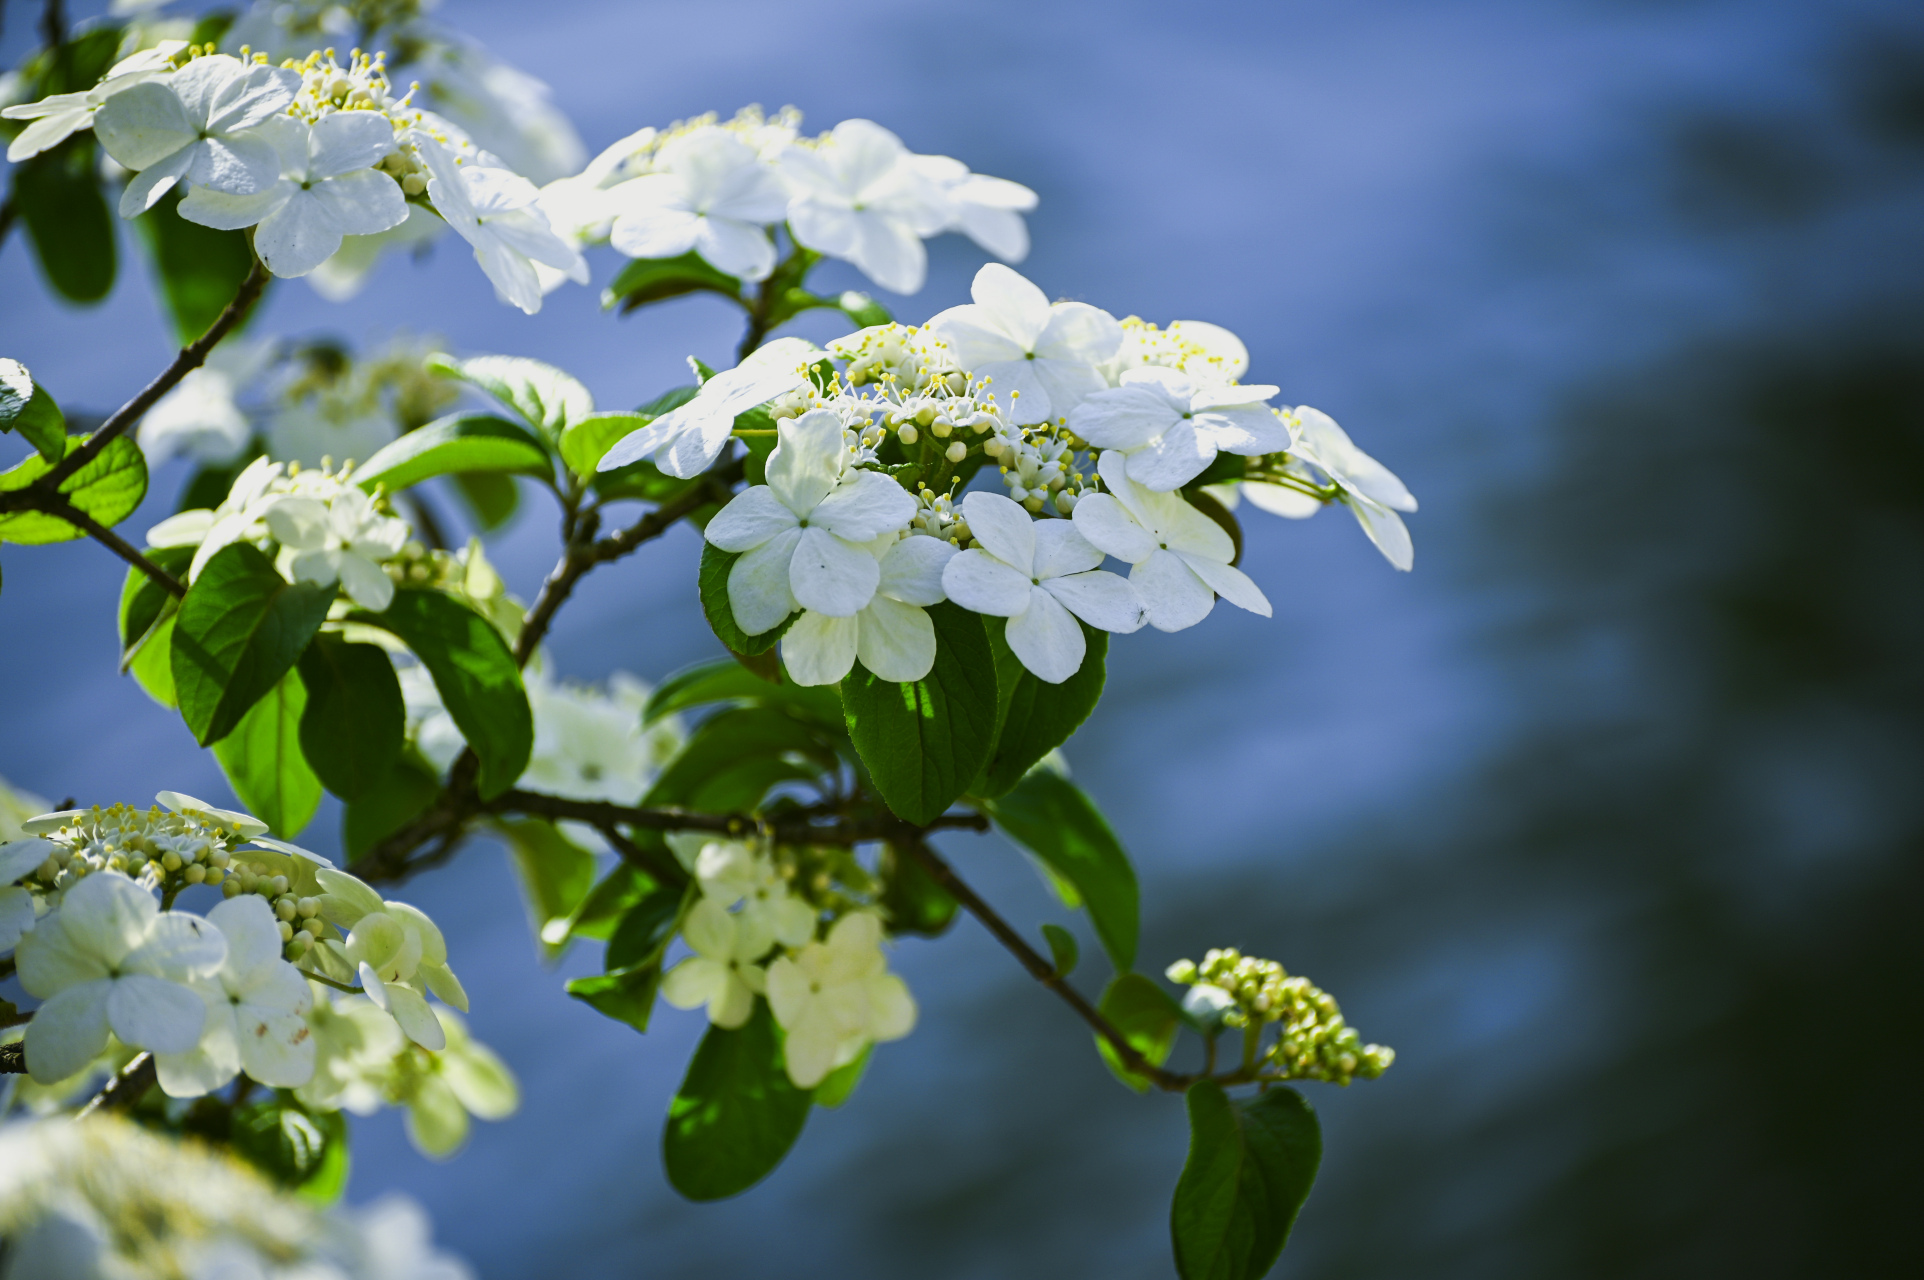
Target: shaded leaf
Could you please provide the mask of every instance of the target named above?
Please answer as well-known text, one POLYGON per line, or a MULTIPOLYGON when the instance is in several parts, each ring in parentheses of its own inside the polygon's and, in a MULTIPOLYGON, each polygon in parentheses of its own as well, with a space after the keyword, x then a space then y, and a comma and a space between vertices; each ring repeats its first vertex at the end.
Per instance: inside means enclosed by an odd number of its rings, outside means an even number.
POLYGON ((595 884, 595 855, 567 838, 553 823, 535 819, 517 819, 498 822, 521 885, 534 932, 541 945, 551 953, 568 940, 568 924, 595 884))
POLYGON ((202 746, 226 737, 252 705, 281 681, 319 628, 336 593, 335 587, 285 581, 264 553, 247 542, 229 544, 207 561, 178 609, 171 640, 171 669, 183 718, 202 746))
POLYGON ((747 706, 722 711, 695 728, 674 758, 664 767, 642 803, 652 806, 675 805, 724 812, 753 805, 771 784, 779 780, 811 778, 836 767, 838 757, 833 745, 819 730, 775 707, 747 706))
MULTIPOLYGON (((237 295, 252 267, 253 257, 245 232, 218 230, 187 221, 178 215, 179 194, 169 194, 136 221, 160 279, 161 291, 180 341, 184 345, 201 337, 237 295)), ((263 309, 257 305, 240 326, 263 309)))
POLYGON ((718 1200, 739 1194, 763 1179, 780 1163, 801 1133, 811 1104, 810 1092, 795 1087, 785 1071, 779 1034, 766 1003, 758 999, 752 1018, 735 1031, 710 1025, 671 1104, 663 1136, 663 1159, 669 1181, 684 1197, 698 1201, 718 1200))
POLYGON ((300 739, 303 711, 308 701, 299 670, 291 670, 264 696, 254 703, 232 731, 215 743, 212 750, 243 808, 269 825, 272 835, 292 840, 312 819, 322 798, 322 782, 304 756, 300 739))
POLYGON ((699 572, 699 593, 704 614, 715 634, 732 653, 748 656, 758 655, 772 648, 800 614, 795 613, 778 626, 760 634, 751 636, 743 632, 735 620, 728 597, 727 580, 734 563, 740 558, 739 553, 729 553, 704 541, 699 572))
POLYGON ((839 697, 833 688, 802 686, 787 682, 772 684, 743 668, 738 662, 724 659, 702 662, 673 673, 655 687, 643 711, 643 726, 652 725, 670 714, 720 702, 748 703, 783 706, 794 714, 839 737, 846 733, 839 697))
POLYGON ((1096 708, 1104 686, 1108 633, 1081 623, 1086 643, 1085 659, 1078 671, 1060 684, 1047 684, 1020 666, 996 631, 998 677, 1014 677, 1004 701, 996 746, 984 773, 972 790, 984 797, 1001 796, 1017 785, 1035 764, 1070 738, 1096 708))
MULTIPOLYGON (((1111 979, 1097 1007, 1116 1028, 1128 1044, 1153 1065, 1160 1067, 1171 1053, 1183 1022, 1181 1007, 1161 986, 1143 975, 1124 972, 1111 979)), ((1153 1082, 1127 1069, 1106 1037, 1094 1036, 1100 1055, 1119 1080, 1139 1093, 1147 1092, 1153 1082)))
POLYGON ((740 302, 741 281, 712 266, 692 250, 678 257, 662 259, 635 259, 630 261, 602 293, 603 309, 619 306, 624 314, 650 303, 696 292, 712 292, 740 302))
POLYGON ((854 1060, 830 1072, 813 1090, 813 1099, 816 1105, 831 1109, 839 1107, 850 1097, 861 1080, 871 1059, 874 1046, 872 1042, 865 1045, 854 1060))
POLYGON ((337 635, 318 634, 299 658, 299 670, 307 692, 307 705, 299 723, 302 752, 326 788, 344 799, 353 800, 374 789, 393 766, 405 742, 406 710, 397 675, 387 652, 372 644, 350 644, 337 635))
POLYGON ((25 227, 44 278, 55 291, 69 301, 82 304, 98 303, 110 293, 117 273, 117 239, 113 216, 102 190, 96 145, 91 135, 77 135, 55 147, 25 161, 14 170, 11 197, 25 227))
POLYGON ((346 804, 343 811, 342 834, 343 849, 350 863, 362 856, 378 842, 397 831, 426 811, 441 789, 439 779, 427 760, 410 745, 370 790, 346 804))
POLYGON ((1060 926, 1044 923, 1041 928, 1047 942, 1057 975, 1065 977, 1072 973, 1079 961, 1079 949, 1074 936, 1060 926))
POLYGON ((890 846, 885 846, 878 864, 878 873, 884 884, 879 900, 892 934, 911 934, 933 937, 946 932, 957 916, 960 904, 943 886, 933 879, 917 860, 890 846))
POLYGON ((1282 1252, 1297 1215, 1311 1190, 1321 1156, 1320 1130, 1314 1112, 1296 1091, 1276 1086, 1248 1099, 1231 1099, 1215 1082, 1201 1081, 1186 1092, 1191 1134, 1189 1155, 1173 1197, 1171 1224, 1178 1274, 1185 1280, 1255 1280, 1269 1272, 1282 1252))
POLYGON ((519 492, 512 475, 503 473, 474 472, 454 474, 451 478, 455 488, 483 531, 497 531, 507 524, 518 508, 519 492))
POLYGON ((984 803, 989 814, 999 828, 1038 857, 1047 868, 1069 883, 1086 906, 1098 936, 1118 971, 1127 971, 1134 963, 1139 927, 1139 892, 1135 874, 1126 854, 1098 809, 1078 787, 1056 773, 1040 770, 1031 773, 1005 796, 984 803))

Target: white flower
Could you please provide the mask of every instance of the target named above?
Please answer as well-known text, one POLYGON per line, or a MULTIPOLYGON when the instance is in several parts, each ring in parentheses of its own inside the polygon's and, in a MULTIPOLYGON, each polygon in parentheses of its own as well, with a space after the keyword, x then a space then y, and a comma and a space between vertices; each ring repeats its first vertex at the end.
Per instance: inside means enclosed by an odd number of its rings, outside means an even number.
POLYGON ((58 849, 54 842, 40 837, 29 837, 0 844, 0 953, 12 950, 19 942, 22 935, 33 927, 36 919, 34 897, 30 889, 15 883, 42 865, 58 849))
POLYGON ((992 379, 991 389, 1012 420, 1035 423, 1066 417, 1084 397, 1108 386, 1099 367, 1113 356, 1123 340, 1119 323, 1108 313, 1082 302, 1050 303, 1038 287, 1008 267, 993 263, 981 267, 972 284, 973 304, 951 308, 931 318, 928 326, 948 345, 955 362, 972 374, 992 379))
MULTIPOLYGON (((402 1193, 390 1192, 364 1207, 353 1210, 347 1219, 355 1231, 355 1280, 473 1280, 473 1272, 460 1258, 433 1248, 431 1222, 419 1204, 402 1193)), ((317 1275, 311 1280, 325 1280, 317 1275)))
POLYGON ((155 1055, 162 1090, 175 1097, 198 1097, 226 1085, 243 1068, 253 1080, 279 1088, 296 1088, 309 1082, 314 1072, 315 1046, 305 1018, 313 1003, 306 979, 281 957, 283 946, 274 912, 263 897, 249 894, 231 898, 215 906, 207 917, 226 941, 226 956, 220 968, 199 987, 208 1014, 200 1042, 187 1052, 155 1055))
POLYGON ((1145 366, 1122 374, 1120 386, 1091 393, 1069 416, 1069 429, 1099 449, 1117 450, 1127 455, 1129 478, 1155 491, 1175 490, 1205 471, 1220 450, 1255 457, 1290 447, 1288 427, 1263 403, 1278 393, 1277 387, 1262 385, 1225 385, 1193 378, 1172 369, 1145 366))
MULTIPOLYGON (((430 1055, 412 1054, 411 1070, 389 1078, 400 1087, 392 1096, 408 1108, 407 1131, 412 1144, 435 1159, 452 1155, 467 1139, 470 1114, 486 1120, 501 1120, 519 1108, 519 1082, 491 1049, 472 1039, 463 1020, 446 1009, 434 1010, 445 1037, 445 1048, 430 1055)), ((415 1273, 403 1272, 411 1280, 415 1273)))
POLYGON ((292 103, 303 81, 298 71, 243 62, 225 54, 198 57, 163 80, 146 80, 108 98, 94 115, 94 129, 108 155, 137 174, 121 195, 120 216, 131 219, 150 208, 177 183, 182 181, 234 194, 250 194, 271 188, 281 176, 279 158, 273 146, 253 130, 292 103))
POLYGON ((851 617, 870 602, 881 580, 881 565, 863 544, 905 527, 916 512, 916 500, 890 478, 875 471, 849 470, 841 419, 830 410, 815 410, 778 425, 779 442, 767 460, 765 485, 751 487, 735 497, 707 524, 705 538, 721 550, 743 553, 729 573, 727 591, 736 622, 747 635, 760 634, 774 628, 799 607, 832 617, 851 617))
POLYGON ((283 571, 292 580, 328 585, 338 581, 354 602, 373 612, 381 612, 391 604, 395 586, 379 562, 398 554, 408 539, 408 526, 399 518, 382 514, 364 492, 351 485, 341 487, 331 498, 289 497, 278 500, 265 513, 266 524, 282 547, 283 571))
POLYGON ((943 192, 951 211, 950 229, 966 234, 979 246, 1007 262, 1018 262, 1026 257, 1031 243, 1022 214, 1035 208, 1039 199, 1032 189, 1009 180, 971 173, 965 164, 948 156, 912 155, 909 162, 943 192))
POLYGON ((858 656, 866 669, 882 680, 904 683, 922 679, 933 667, 937 646, 934 628, 924 609, 945 599, 942 571, 956 552, 955 545, 932 536, 897 537, 890 533, 866 545, 881 565, 875 595, 854 615, 840 617, 805 611, 781 640, 787 672, 797 685, 831 685, 846 677, 858 656))
POLYGON ((693 399, 616 442, 598 463, 598 471, 609 471, 647 457, 666 475, 690 479, 710 467, 728 442, 736 417, 781 395, 809 386, 803 367, 820 352, 802 339, 784 338, 758 349, 735 368, 708 378, 693 399))
POLYGON ((447 1045, 444 1029, 424 999, 424 988, 458 1009, 467 1009, 467 996, 447 964, 446 943, 437 926, 418 908, 396 901, 386 901, 356 877, 327 867, 316 872, 317 881, 325 891, 319 898, 322 917, 348 934, 344 943, 324 942, 327 951, 357 973, 367 997, 394 1019, 408 1037, 425 1048, 438 1051, 447 1045))
POLYGON ((682 936, 695 953, 664 974, 660 995, 676 1008, 691 1009, 706 1004, 711 1023, 726 1028, 741 1027, 753 1012, 754 997, 765 989, 765 972, 754 963, 768 952, 775 938, 761 917, 730 913, 714 899, 704 896, 691 907, 682 927, 682 936))
POLYGON ((137 440, 152 467, 179 453, 203 462, 218 465, 233 463, 253 436, 253 426, 236 401, 244 388, 254 381, 273 358, 275 344, 270 340, 252 342, 229 340, 216 347, 202 367, 190 371, 144 415, 137 430, 137 440))
POLYGON ((899 294, 920 290, 926 275, 925 237, 940 233, 950 222, 949 206, 939 187, 909 162, 909 154, 894 134, 868 120, 844 120, 814 147, 793 146, 782 156, 782 171, 792 192, 787 219, 797 242, 828 256, 851 262, 878 284, 899 294))
POLYGON ((410 136, 430 174, 428 194, 440 216, 474 247, 475 257, 503 300, 531 315, 541 308, 542 288, 534 263, 544 264, 583 284, 588 280, 587 266, 576 247, 555 233, 537 204, 539 193, 529 181, 504 168, 481 165, 470 155, 463 164, 449 148, 418 130, 410 136))
POLYGON ((21 986, 43 1001, 26 1031, 25 1052, 30 1075, 36 1082, 49 1083, 72 1076, 106 1049, 109 1030, 126 1044, 158 1053, 185 1052, 199 1041, 207 1012, 201 996, 188 984, 219 969, 226 951, 221 933, 202 918, 181 912, 161 912, 152 894, 117 872, 96 872, 67 890, 57 911, 21 939, 16 959, 21 986))
POLYGON ((813 1088, 834 1069, 853 1061, 867 1043, 901 1039, 913 1029, 917 1008, 902 978, 887 971, 880 920, 872 912, 854 912, 837 921, 825 942, 812 942, 793 956, 781 956, 768 967, 766 979, 768 1001, 776 1021, 785 1029, 786 1071, 799 1088, 813 1088))
POLYGON ((637 803, 648 787, 674 736, 644 729, 640 718, 648 697, 648 687, 623 671, 610 676, 610 693, 554 680, 543 671, 531 671, 524 680, 535 726, 534 750, 520 784, 547 793, 579 799, 637 803))
POLYGON ((694 870, 706 899, 725 909, 741 904, 739 918, 752 937, 766 936, 787 946, 801 946, 814 939, 817 914, 812 906, 790 892, 787 883, 768 856, 739 841, 712 841, 702 847, 696 857, 694 870))
POLYGON ((253 194, 233 194, 198 185, 182 201, 179 215, 190 221, 225 231, 255 226, 254 250, 273 273, 285 277, 305 276, 336 252, 346 235, 372 235, 397 226, 409 216, 403 191, 390 175, 370 167, 395 148, 393 124, 385 114, 372 111, 340 111, 311 124, 284 114, 262 123, 257 132, 273 146, 279 158, 280 180, 253 194))
POLYGON ((1220 525, 1188 504, 1179 494, 1151 491, 1128 478, 1124 455, 1111 450, 1100 455, 1098 470, 1109 492, 1084 495, 1075 505, 1073 520, 1078 531, 1099 550, 1133 566, 1129 578, 1148 613, 1148 622, 1161 631, 1179 631, 1200 622, 1212 610, 1216 594, 1249 611, 1270 617, 1271 606, 1257 585, 1229 563, 1235 553, 1232 539, 1220 525))
POLYGON ((1087 648, 1077 617, 1110 632, 1132 633, 1144 625, 1144 609, 1130 585, 1116 575, 1097 568, 1104 556, 1068 520, 1033 521, 1018 503, 999 495, 974 491, 963 498, 964 515, 977 545, 953 557, 943 573, 943 586, 950 599, 973 612, 1009 618, 1005 634, 1009 646, 1027 669, 1047 683, 1059 684, 1079 670, 1087 648))
POLYGON ((184 40, 165 40, 116 63, 96 87, 81 92, 53 95, 33 103, 13 105, 0 110, 0 118, 34 120, 8 145, 7 160, 16 164, 60 144, 75 132, 92 127, 95 112, 107 99, 131 87, 172 71, 172 56, 187 46, 184 40))
POLYGON ((1417 502, 1397 476, 1354 445, 1348 436, 1325 412, 1301 405, 1291 414, 1294 438, 1288 452, 1322 469, 1343 491, 1343 501, 1349 506, 1373 543, 1397 569, 1408 571, 1413 565, 1413 544, 1398 511, 1416 512, 1417 502))
POLYGON ((408 1043, 395 1020, 370 1000, 355 996, 331 1001, 325 988, 309 983, 313 1003, 306 1017, 316 1048, 315 1072, 309 1082, 297 1089, 297 1095, 306 1105, 327 1110, 345 1109, 362 1116, 376 1112, 384 1099, 382 1086, 395 1058, 408 1043))
POLYGON ((633 258, 668 258, 694 250, 718 269, 748 281, 766 279, 775 265, 775 249, 764 228, 783 220, 789 196, 779 176, 744 142, 726 130, 709 126, 665 144, 657 158, 658 172, 622 183, 607 194, 618 214, 609 233, 614 248, 633 258))

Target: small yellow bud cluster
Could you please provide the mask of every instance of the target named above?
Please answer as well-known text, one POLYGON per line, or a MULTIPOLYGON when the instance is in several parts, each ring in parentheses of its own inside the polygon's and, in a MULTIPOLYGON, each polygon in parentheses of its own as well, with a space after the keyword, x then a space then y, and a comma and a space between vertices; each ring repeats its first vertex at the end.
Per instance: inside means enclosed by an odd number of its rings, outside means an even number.
POLYGON ((293 893, 288 876, 274 872, 266 863, 238 863, 222 888, 223 896, 231 898, 246 894, 255 894, 267 900, 276 918, 286 960, 297 961, 304 957, 323 936, 335 936, 321 918, 321 902, 317 896, 303 896, 293 893))
POLYGON ((1082 442, 1068 431, 1062 419, 1054 423, 997 436, 985 445, 985 452, 1001 460, 1001 472, 1012 499, 1024 505, 1031 513, 1039 514, 1052 499, 1057 512, 1067 517, 1082 494, 1093 486, 1093 481, 1078 468, 1077 448, 1082 442))
POLYGON ((44 888, 64 890, 97 870, 119 872, 154 887, 180 887, 190 884, 222 884, 231 861, 230 848, 244 840, 237 831, 210 814, 176 813, 156 806, 143 810, 124 804, 78 812, 46 836, 56 847, 34 874, 44 888))
POLYGON ((1179 960, 1165 971, 1172 981, 1186 985, 1206 985, 1225 993, 1234 1004, 1221 1017, 1226 1026, 1258 1031, 1269 1024, 1278 1024, 1279 1038, 1263 1058, 1264 1064, 1290 1079, 1311 1079, 1346 1085, 1354 1078, 1376 1079, 1393 1063, 1395 1052, 1386 1046, 1363 1044, 1355 1030, 1347 1025, 1334 998, 1302 977, 1291 977, 1278 962, 1242 955, 1237 949, 1210 949, 1200 965, 1190 960, 1179 960))
POLYGON ((918 510, 911 520, 911 531, 944 540, 959 548, 966 548, 973 538, 965 518, 958 509, 952 491, 948 493, 936 493, 925 482, 920 484, 917 492, 918 510))

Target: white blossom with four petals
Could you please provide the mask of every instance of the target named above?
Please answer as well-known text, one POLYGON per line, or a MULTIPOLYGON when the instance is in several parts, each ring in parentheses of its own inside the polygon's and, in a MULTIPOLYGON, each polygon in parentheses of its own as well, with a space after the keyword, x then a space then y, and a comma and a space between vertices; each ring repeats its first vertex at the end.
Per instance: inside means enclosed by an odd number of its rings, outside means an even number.
POLYGON ((1115 355, 1122 342, 1122 328, 1112 315, 1081 302, 1050 303, 1039 287, 1008 267, 993 262, 979 269, 971 287, 974 302, 946 310, 929 319, 929 327, 948 347, 954 361, 974 376, 990 378, 990 392, 1013 421, 1036 423, 1067 417, 1084 398, 1108 387, 1100 367, 1115 355))
POLYGON ((479 163, 474 155, 459 157, 441 141, 417 129, 409 138, 430 173, 427 192, 438 214, 474 248, 475 257, 502 300, 531 315, 540 309, 544 289, 535 263, 553 268, 565 278, 586 284, 589 270, 578 249, 555 232, 539 205, 539 191, 526 179, 505 168, 479 163))
POLYGON ((962 232, 982 248, 1007 262, 1019 262, 1027 256, 1031 244, 1023 214, 1033 210, 1039 202, 1034 190, 1010 180, 973 173, 959 160, 941 155, 911 155, 910 163, 940 189, 950 208, 949 229, 962 232))
POLYGON ((814 939, 817 910, 789 890, 788 884, 767 855, 740 841, 712 841, 703 845, 695 857, 694 872, 706 898, 727 910, 739 906, 747 927, 757 936, 764 934, 785 945, 797 948, 814 939))
POLYGON ((1175 490, 1201 474, 1213 462, 1219 450, 1249 457, 1287 450, 1291 439, 1289 430, 1265 402, 1279 393, 1276 386, 1227 384, 1197 379, 1172 369, 1145 366, 1122 373, 1119 386, 1092 393, 1068 415, 1070 430, 1100 450, 1117 450, 1127 455, 1129 478, 1155 491, 1175 490))
POLYGON ((29 837, 0 844, 0 953, 16 947, 23 934, 32 929, 36 920, 34 897, 30 889, 15 883, 35 871, 56 851, 57 845, 42 837, 29 837))
POLYGON ((783 221, 789 196, 778 174, 733 132, 710 126, 677 138, 663 146, 656 159, 656 172, 619 184, 606 193, 607 206, 618 211, 609 233, 613 248, 632 258, 669 258, 694 250, 717 269, 750 282, 765 279, 775 266, 775 250, 764 227, 783 221))
POLYGON ((211 909, 206 920, 219 930, 227 946, 221 968, 196 986, 206 1006, 206 1021, 199 1043, 184 1053, 156 1053, 159 1085, 173 1097, 199 1097, 225 1085, 244 1069, 254 1081, 279 1088, 296 1088, 309 1083, 315 1068, 315 1045, 305 1017, 314 1003, 307 980, 283 956, 277 921, 265 898, 250 894, 227 899, 211 909))
POLYGON ((1130 582, 1099 568, 1104 555, 1069 520, 1033 521, 1020 504, 1000 495, 977 491, 964 496, 963 511, 976 545, 952 557, 943 574, 943 586, 949 598, 973 612, 1008 618, 1005 640, 1026 669, 1048 684, 1060 684, 1081 668, 1087 643, 1076 618, 1109 632, 1133 633, 1145 623, 1145 610, 1130 582))
POLYGON ((770 1011, 785 1031, 784 1051, 787 1073, 798 1088, 813 1088, 833 1070, 854 1061, 868 1043, 899 1039, 912 1032, 918 1010, 904 980, 887 970, 881 921, 872 911, 854 911, 835 923, 825 941, 812 942, 791 956, 780 956, 767 967, 765 982, 770 1011))
POLYGON ((887 534, 865 545, 880 563, 880 575, 874 597, 852 616, 832 616, 806 610, 782 638, 782 652, 788 674, 798 686, 834 685, 847 675, 858 657, 868 671, 885 681, 904 683, 922 679, 932 669, 937 649, 936 633, 925 609, 946 599, 942 582, 943 570, 956 552, 955 545, 932 536, 887 534))
POLYGON ((800 244, 834 258, 850 262, 884 289, 905 294, 920 290, 927 274, 924 238, 940 233, 950 222, 950 207, 940 187, 913 164, 897 135, 866 119, 842 121, 815 146, 791 146, 782 157, 781 170, 792 194, 786 215, 793 235, 800 244))
POLYGON ((694 953, 663 975, 661 996, 676 1008, 691 1009, 706 1005, 711 1023, 724 1028, 739 1028, 752 1015, 755 997, 765 990, 765 972, 755 963, 768 953, 775 939, 762 917, 730 912, 716 900, 705 895, 692 906, 682 924, 682 936, 694 953))
POLYGON ((1124 454, 1109 450, 1099 457, 1098 470, 1109 492, 1084 495, 1076 504, 1072 522, 1088 542, 1108 555, 1132 565, 1129 579, 1147 612, 1149 624, 1168 633, 1199 623, 1212 610, 1217 593, 1239 607, 1266 617, 1271 615, 1271 606, 1256 584, 1229 563, 1234 556, 1234 542, 1223 528, 1175 493, 1152 491, 1129 478, 1124 454))
POLYGON ((348 484, 327 500, 298 496, 279 499, 265 513, 266 524, 281 547, 282 571, 293 580, 328 585, 338 581, 352 600, 372 612, 383 612, 393 600, 394 585, 380 562, 399 553, 408 538, 408 524, 396 517, 382 514, 363 490, 348 484))
POLYGON ((1292 454, 1324 471, 1343 491, 1343 501, 1352 511, 1368 536, 1396 569, 1407 571, 1413 566, 1413 545, 1406 527, 1397 512, 1416 512, 1417 501, 1398 477, 1358 447, 1329 415, 1308 406, 1300 406, 1292 412, 1292 454))

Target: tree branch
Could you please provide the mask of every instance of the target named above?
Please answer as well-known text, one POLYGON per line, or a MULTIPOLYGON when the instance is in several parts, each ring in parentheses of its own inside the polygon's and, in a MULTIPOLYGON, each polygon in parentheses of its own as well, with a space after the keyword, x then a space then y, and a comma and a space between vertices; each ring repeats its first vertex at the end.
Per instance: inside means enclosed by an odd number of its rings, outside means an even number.
POLYGON ((1127 1041, 1121 1032, 1058 973, 1054 965, 1030 947, 1021 935, 963 881, 943 859, 918 838, 899 842, 897 847, 906 850, 924 869, 971 913, 1008 949, 1038 982, 1051 989, 1075 1010, 1111 1047, 1130 1070, 1149 1079, 1164 1090, 1184 1091, 1197 1077, 1171 1072, 1151 1063, 1127 1041))
POLYGON ((154 563, 116 533, 73 505, 64 495, 56 493, 51 495, 35 495, 35 501, 28 509, 37 510, 70 523, 152 579, 177 598, 184 597, 187 588, 170 573, 154 563))
POLYGON ((157 1065, 152 1053, 141 1052, 106 1083, 102 1090, 77 1113, 76 1119, 83 1119, 99 1110, 124 1110, 138 1103, 157 1081, 157 1065))
POLYGON ((98 455, 110 442, 134 426, 153 404, 181 381, 187 373, 201 366, 215 345, 241 323, 261 295, 270 275, 258 258, 234 298, 201 338, 183 348, 167 369, 105 421, 97 431, 35 482, 33 487, 55 493, 61 483, 98 455))

